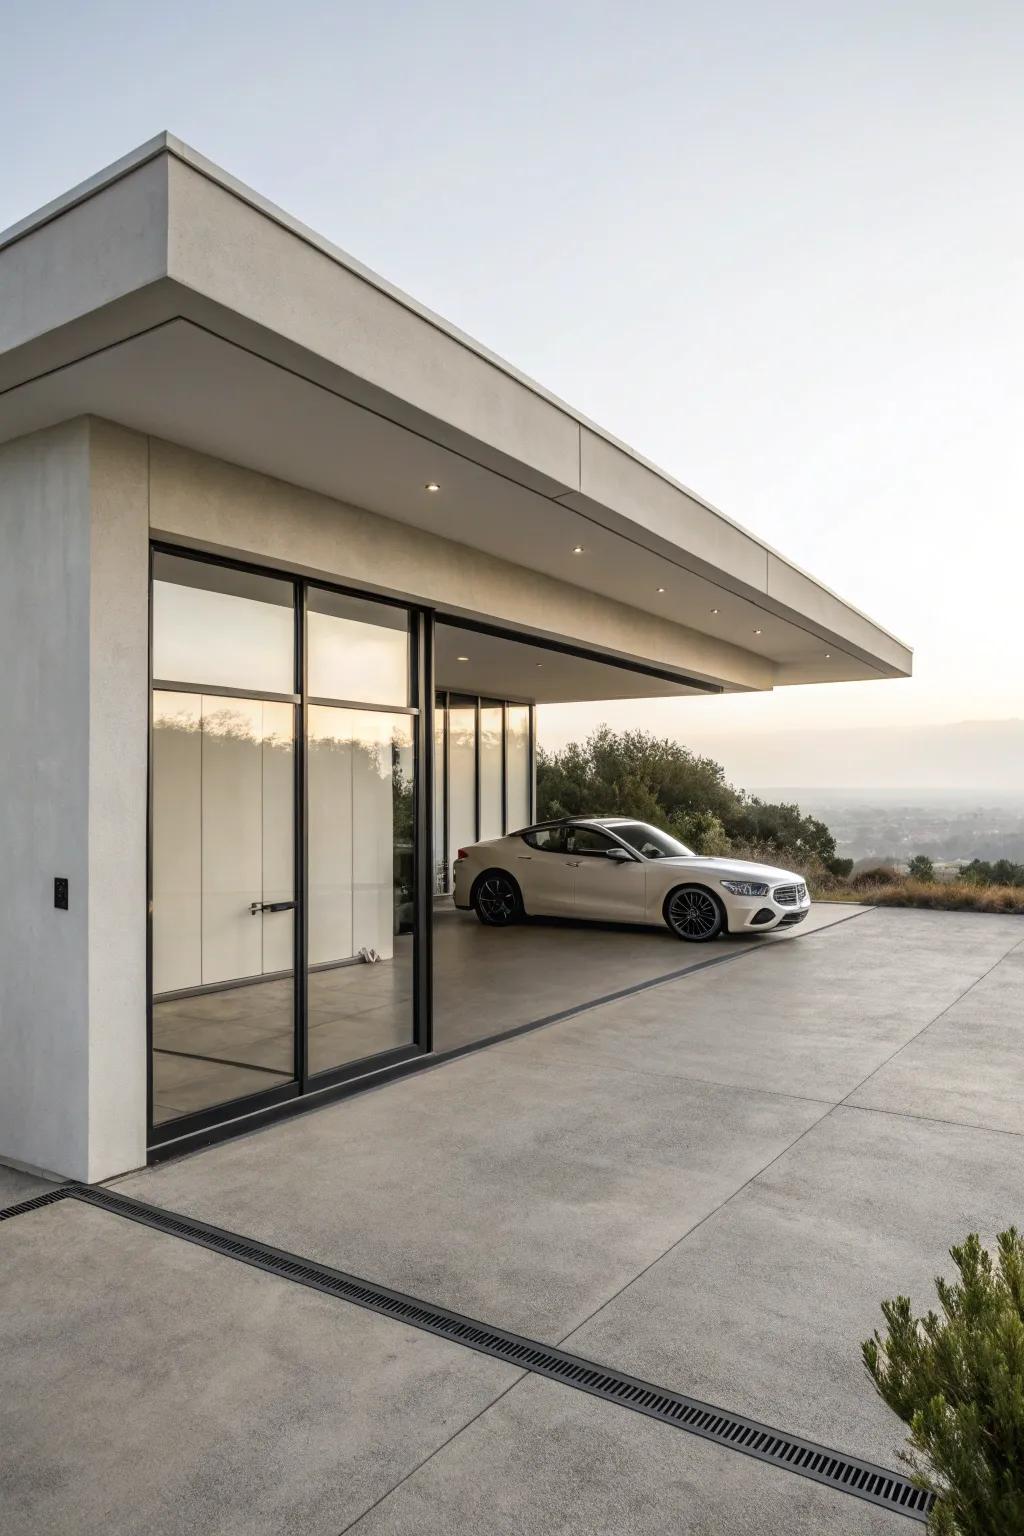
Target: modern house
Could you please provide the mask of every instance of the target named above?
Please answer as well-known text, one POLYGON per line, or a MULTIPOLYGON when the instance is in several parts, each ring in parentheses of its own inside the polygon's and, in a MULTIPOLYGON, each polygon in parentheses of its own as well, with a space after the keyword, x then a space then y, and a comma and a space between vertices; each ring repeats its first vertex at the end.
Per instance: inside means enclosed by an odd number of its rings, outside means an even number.
POLYGON ((459 845, 529 823, 533 810, 536 703, 696 694, 909 675, 908 648, 764 544, 483 348, 172 137, 163 134, 0 235, 0 701, 0 1160, 91 1182, 407 1070, 505 1027, 508 1016, 479 1001, 496 957, 444 898, 459 845), (462 1034, 444 1035, 460 1006, 462 1034))

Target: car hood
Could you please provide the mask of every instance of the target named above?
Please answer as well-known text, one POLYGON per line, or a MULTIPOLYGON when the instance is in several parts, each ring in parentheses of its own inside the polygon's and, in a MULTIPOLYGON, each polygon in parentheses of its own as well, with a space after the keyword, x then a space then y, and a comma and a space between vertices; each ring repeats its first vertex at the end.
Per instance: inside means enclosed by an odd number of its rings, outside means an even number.
POLYGON ((760 880, 772 883, 803 883, 803 877, 792 871, 769 865, 727 858, 694 856, 678 856, 652 861, 656 865, 669 865, 695 872, 706 872, 713 875, 718 879, 760 880))

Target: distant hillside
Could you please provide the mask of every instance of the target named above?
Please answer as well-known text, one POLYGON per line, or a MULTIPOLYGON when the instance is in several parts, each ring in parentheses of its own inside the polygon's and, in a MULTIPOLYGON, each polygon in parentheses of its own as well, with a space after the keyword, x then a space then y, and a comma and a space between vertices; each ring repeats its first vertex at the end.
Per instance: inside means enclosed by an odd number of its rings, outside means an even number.
POLYGON ((693 750, 707 753, 723 764, 728 780, 737 785, 797 785, 808 787, 939 789, 1024 793, 1024 719, 932 726, 882 727, 835 730, 792 730, 763 734, 720 734, 704 729, 697 733, 686 732, 685 741, 693 750))

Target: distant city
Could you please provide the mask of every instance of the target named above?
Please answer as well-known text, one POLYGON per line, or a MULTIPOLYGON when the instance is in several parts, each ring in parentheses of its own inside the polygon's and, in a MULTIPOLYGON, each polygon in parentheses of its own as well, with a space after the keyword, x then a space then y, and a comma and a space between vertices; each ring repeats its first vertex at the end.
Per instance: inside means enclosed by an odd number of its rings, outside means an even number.
POLYGON ((1024 787, 1018 792, 925 789, 815 788, 764 786, 751 791, 763 800, 797 802, 802 810, 826 822, 836 837, 838 854, 863 867, 868 863, 905 863, 915 854, 927 854, 936 864, 965 862, 975 858, 993 861, 1002 857, 1024 863, 1024 787))

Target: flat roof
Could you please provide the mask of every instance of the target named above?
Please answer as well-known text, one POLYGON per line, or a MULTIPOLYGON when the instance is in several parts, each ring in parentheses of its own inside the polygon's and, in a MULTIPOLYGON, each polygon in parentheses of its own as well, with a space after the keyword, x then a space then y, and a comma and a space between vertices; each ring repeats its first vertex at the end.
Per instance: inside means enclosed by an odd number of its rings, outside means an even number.
MULTIPOLYGON (((910 648, 770 546, 542 386, 172 135, 164 132, 0 233, 0 271, 16 301, 0 319, 0 438, 56 420, 42 396, 62 393, 41 380, 77 367, 82 388, 63 387, 64 416, 76 405, 150 432, 429 528, 429 510, 367 501, 359 474, 333 482, 307 443, 298 477, 286 443, 247 446, 225 429, 222 441, 184 411, 144 410, 140 380, 172 365, 239 384, 238 349, 353 406, 445 448, 459 459, 561 507, 595 531, 593 563, 586 572, 568 565, 563 578, 657 613, 650 555, 687 574, 673 618, 772 661, 778 683, 910 674, 910 648), (717 590, 745 602, 728 637, 707 620, 718 612, 717 590), (119 349, 123 405, 110 369, 90 366, 106 349, 119 349), (776 632, 766 646, 758 613, 771 614, 776 632), (632 583, 615 579, 623 561, 636 567, 632 583), (174 335, 154 335, 178 321, 174 335)), ((521 553, 471 517, 455 521, 451 536, 524 564, 521 553)), ((255 365, 245 387, 260 388, 255 365)), ((471 488, 479 509, 481 488, 478 477, 471 488)))

